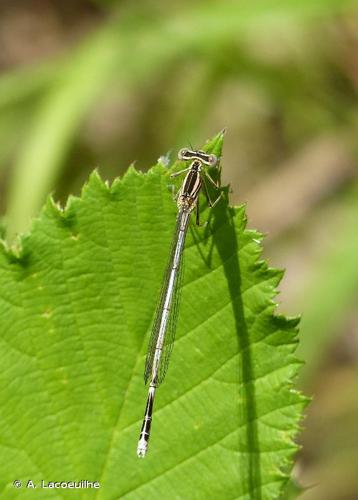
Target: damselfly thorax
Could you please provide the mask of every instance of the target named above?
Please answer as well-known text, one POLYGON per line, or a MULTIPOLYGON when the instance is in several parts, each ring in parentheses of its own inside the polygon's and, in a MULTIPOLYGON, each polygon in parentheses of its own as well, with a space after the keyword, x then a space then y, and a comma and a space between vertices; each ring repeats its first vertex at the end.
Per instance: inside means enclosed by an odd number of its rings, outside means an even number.
POLYGON ((187 173, 180 190, 178 196, 177 205, 179 209, 184 209, 190 211, 195 207, 202 185, 201 174, 201 162, 198 160, 194 160, 191 165, 189 172, 187 173))

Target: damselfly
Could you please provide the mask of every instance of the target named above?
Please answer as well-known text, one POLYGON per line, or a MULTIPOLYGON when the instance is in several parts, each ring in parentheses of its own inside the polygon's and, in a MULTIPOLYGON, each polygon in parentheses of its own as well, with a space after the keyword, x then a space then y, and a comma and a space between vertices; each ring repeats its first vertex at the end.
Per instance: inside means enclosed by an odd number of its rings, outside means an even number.
POLYGON ((202 151, 196 151, 185 148, 179 151, 178 159, 191 162, 189 166, 173 174, 172 177, 186 173, 183 183, 177 195, 177 202, 178 212, 175 231, 168 263, 164 278, 147 352, 144 375, 145 383, 149 382, 149 389, 143 422, 137 448, 137 457, 144 457, 147 451, 151 428, 155 391, 165 378, 174 341, 178 310, 182 273, 182 258, 185 240, 191 212, 196 208, 196 223, 200 225, 199 195, 202 187, 209 205, 213 207, 220 198, 220 196, 212 203, 208 191, 206 179, 218 189, 220 184, 215 182, 205 167, 215 167, 219 159, 213 154, 208 154, 202 151))

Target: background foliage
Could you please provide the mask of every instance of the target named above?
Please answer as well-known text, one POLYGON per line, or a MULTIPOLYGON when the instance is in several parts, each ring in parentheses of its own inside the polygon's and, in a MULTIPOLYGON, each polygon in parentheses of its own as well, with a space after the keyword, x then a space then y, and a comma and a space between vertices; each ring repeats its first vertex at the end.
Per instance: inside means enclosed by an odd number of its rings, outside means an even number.
POLYGON ((169 8, 166 2, 70 1, 31 0, 25 3, 5 1, 0 5, 1 75, 0 84, 0 157, 1 207, 8 227, 7 238, 28 227, 30 216, 36 214, 50 190, 63 202, 69 193, 77 193, 93 167, 99 165, 102 176, 111 180, 135 160, 139 169, 155 163, 157 156, 187 143, 199 144, 218 129, 227 126, 223 180, 232 183, 232 201, 248 201, 249 224, 269 234, 266 251, 273 264, 289 269, 281 288, 286 312, 303 311, 301 356, 308 361, 300 382, 316 398, 309 409, 301 441, 304 445, 295 474, 303 485, 317 485, 303 494, 302 498, 337 499, 358 496, 356 469, 358 443, 357 420, 357 265, 357 175, 356 166, 357 106, 357 2, 336 0, 294 1, 216 1, 172 2, 169 8))

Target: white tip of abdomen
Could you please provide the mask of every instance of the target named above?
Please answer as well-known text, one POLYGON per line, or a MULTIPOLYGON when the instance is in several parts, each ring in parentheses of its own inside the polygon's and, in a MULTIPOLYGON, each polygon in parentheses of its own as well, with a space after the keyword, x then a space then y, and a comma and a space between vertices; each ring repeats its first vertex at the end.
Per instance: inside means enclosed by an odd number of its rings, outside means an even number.
POLYGON ((148 444, 148 443, 143 437, 138 441, 137 452, 137 456, 140 458, 144 458, 147 452, 148 444))

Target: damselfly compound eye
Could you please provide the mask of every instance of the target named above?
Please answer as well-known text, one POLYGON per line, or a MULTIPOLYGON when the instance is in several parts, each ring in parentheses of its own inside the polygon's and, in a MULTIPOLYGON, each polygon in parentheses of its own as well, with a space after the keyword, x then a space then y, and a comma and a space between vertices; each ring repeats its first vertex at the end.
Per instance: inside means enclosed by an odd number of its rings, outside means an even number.
POLYGON ((189 150, 186 148, 181 148, 183 149, 179 150, 178 155, 178 159, 181 160, 187 160, 188 158, 188 154, 189 150))
POLYGON ((215 156, 217 155, 212 154, 208 156, 208 161, 210 166, 215 166, 217 164, 218 160, 219 159, 215 156))

